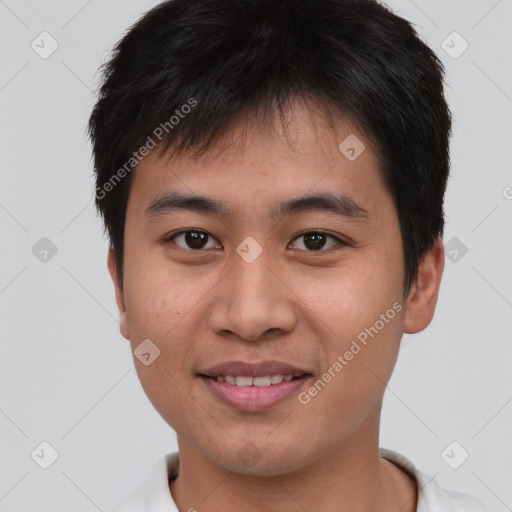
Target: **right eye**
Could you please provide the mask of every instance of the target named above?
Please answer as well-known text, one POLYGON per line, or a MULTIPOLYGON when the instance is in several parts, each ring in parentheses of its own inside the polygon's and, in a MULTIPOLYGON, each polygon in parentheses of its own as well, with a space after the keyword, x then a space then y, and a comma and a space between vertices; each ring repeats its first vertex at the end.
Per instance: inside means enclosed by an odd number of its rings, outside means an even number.
POLYGON ((209 247, 206 245, 210 238, 215 240, 208 232, 200 230, 183 230, 166 237, 164 241, 165 243, 172 242, 182 249, 189 250, 198 251, 202 249, 213 249, 218 247, 209 247), (175 241, 180 239, 184 245, 181 245, 175 241))

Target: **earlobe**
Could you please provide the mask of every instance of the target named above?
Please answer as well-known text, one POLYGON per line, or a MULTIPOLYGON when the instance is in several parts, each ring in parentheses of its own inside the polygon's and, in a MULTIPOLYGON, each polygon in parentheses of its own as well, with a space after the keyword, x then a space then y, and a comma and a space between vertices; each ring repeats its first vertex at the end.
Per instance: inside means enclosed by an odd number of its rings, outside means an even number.
POLYGON ((107 263, 108 269, 114 284, 116 300, 120 317, 120 331, 123 337, 130 341, 130 333, 128 327, 126 310, 124 298, 124 292, 122 288, 122 284, 118 278, 118 273, 117 264, 114 251, 112 247, 109 248, 107 263))
POLYGON ((436 242, 420 262, 417 279, 411 288, 406 304, 404 327, 404 333, 411 334, 422 331, 431 323, 437 302, 441 280, 443 274, 445 261, 443 240, 439 236, 436 242))

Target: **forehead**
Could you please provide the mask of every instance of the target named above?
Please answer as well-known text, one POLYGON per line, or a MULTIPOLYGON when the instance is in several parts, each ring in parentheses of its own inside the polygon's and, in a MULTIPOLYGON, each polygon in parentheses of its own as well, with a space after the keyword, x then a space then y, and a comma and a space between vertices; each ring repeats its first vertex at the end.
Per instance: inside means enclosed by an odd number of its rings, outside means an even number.
POLYGON ((279 199, 309 196, 318 192, 334 194, 338 199, 347 199, 344 206, 356 211, 358 206, 369 210, 379 194, 385 193, 377 157, 370 140, 346 119, 338 118, 332 123, 318 110, 296 105, 289 113, 285 128, 278 124, 272 129, 262 129, 250 122, 250 118, 237 117, 220 140, 201 156, 194 156, 193 152, 161 158, 154 150, 140 162, 134 174, 130 194, 130 202, 135 202, 146 211, 153 214, 159 209, 155 203, 170 193, 191 196, 209 197, 214 200, 206 209, 216 208, 218 213, 247 213, 265 204, 269 217, 277 217, 287 207, 279 199))

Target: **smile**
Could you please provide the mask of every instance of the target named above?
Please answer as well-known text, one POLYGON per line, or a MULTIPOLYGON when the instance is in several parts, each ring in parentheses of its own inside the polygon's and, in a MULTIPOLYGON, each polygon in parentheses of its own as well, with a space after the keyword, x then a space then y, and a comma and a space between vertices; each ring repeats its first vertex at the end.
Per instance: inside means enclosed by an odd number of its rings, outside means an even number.
POLYGON ((277 375, 268 375, 259 377, 243 376, 220 375, 216 377, 212 377, 219 382, 226 382, 229 384, 241 387, 248 386, 253 386, 264 387, 279 384, 284 381, 289 381, 299 377, 295 377, 292 375, 285 375, 279 374, 277 375))
POLYGON ((271 375, 258 377, 242 376, 224 376, 210 377, 203 375, 198 376, 215 398, 237 410, 250 411, 259 411, 273 407, 287 398, 298 393, 305 383, 312 375, 305 374, 299 377, 295 377, 291 375, 271 375))

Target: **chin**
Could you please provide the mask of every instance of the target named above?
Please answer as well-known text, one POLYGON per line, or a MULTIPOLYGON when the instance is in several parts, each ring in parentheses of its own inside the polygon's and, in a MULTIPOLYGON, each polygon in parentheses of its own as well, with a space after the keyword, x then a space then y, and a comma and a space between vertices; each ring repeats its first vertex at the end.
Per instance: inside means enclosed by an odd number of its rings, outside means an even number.
MULTIPOLYGON (((279 448, 267 445, 262 446, 263 442, 256 443, 248 442, 237 443, 240 447, 234 451, 234 457, 226 458, 226 450, 219 454, 213 454, 212 459, 220 466, 227 470, 240 474, 254 476, 277 476, 289 473, 298 470, 306 464, 304 457, 304 453, 299 454, 296 445, 284 446, 281 444, 279 448)), ((231 455, 232 445, 229 449, 231 455)))

